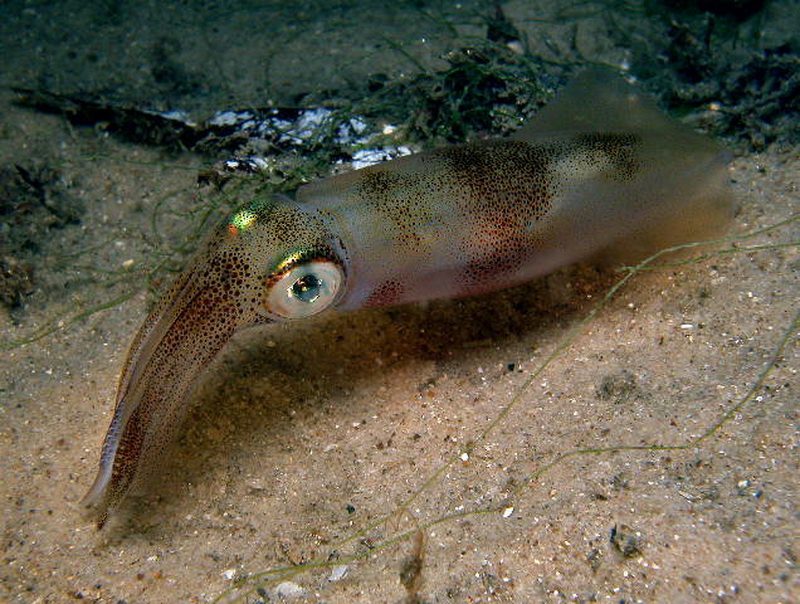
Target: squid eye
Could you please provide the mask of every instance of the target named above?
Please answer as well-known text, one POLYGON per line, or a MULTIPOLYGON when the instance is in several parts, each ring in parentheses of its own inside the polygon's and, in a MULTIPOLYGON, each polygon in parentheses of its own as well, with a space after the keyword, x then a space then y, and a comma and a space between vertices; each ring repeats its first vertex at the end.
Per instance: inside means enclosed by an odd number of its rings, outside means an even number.
POLYGON ((344 279, 343 271, 335 262, 325 259, 316 259, 307 262, 296 264, 270 278, 265 294, 264 305, 269 313, 285 318, 302 318, 314 315, 331 306, 336 299, 344 279))

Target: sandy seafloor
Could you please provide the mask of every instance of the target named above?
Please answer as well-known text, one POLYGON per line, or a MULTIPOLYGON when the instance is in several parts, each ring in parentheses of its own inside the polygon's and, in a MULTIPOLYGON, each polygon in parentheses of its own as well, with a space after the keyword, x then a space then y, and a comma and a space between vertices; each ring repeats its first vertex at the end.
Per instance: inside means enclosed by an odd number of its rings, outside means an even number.
MULTIPOLYGON (((148 297, 143 291, 127 302, 65 326, 45 338, 0 352, 0 455, 2 522, 0 600, 12 602, 208 602, 237 586, 243 601, 378 602, 795 602, 800 600, 798 494, 798 358, 796 326, 778 360, 771 362, 798 308, 798 247, 796 222, 734 245, 766 247, 758 251, 717 254, 688 265, 637 274, 527 388, 525 383, 620 277, 588 267, 571 268, 526 286, 474 299, 322 316, 301 324, 248 331, 236 337, 198 389, 174 452, 158 471, 158 479, 102 533, 81 516, 78 502, 92 482, 126 348, 146 313, 148 297), (687 444, 745 401, 712 436, 683 450, 583 453, 553 461, 576 450, 632 445, 687 444)), ((187 70, 214 84, 203 98, 216 106, 256 104, 268 78, 276 95, 341 84, 339 79, 410 68, 380 38, 392 38, 429 67, 462 36, 480 33, 450 5, 450 29, 400 5, 347 3, 324 15, 312 4, 241 5, 234 11, 213 3, 61 3, 27 3, 1 10, 2 83, 70 90, 121 89, 134 99, 147 90, 146 57, 157 44, 173 45, 187 70)), ((141 261, 154 203, 191 206, 202 159, 188 154, 168 155, 11 105, 12 94, 0 92, 0 157, 5 165, 46 157, 88 206, 80 224, 52 231, 36 265, 35 288, 22 309, 2 314, 2 342, 14 342, 124 293, 125 289, 82 265, 118 270, 141 261)), ((738 153, 729 170, 741 209, 731 227, 734 234, 751 233, 797 214, 800 167, 796 150, 775 147, 760 154, 738 153)), ((508 13, 520 15, 520 3, 510 3, 508 13)))

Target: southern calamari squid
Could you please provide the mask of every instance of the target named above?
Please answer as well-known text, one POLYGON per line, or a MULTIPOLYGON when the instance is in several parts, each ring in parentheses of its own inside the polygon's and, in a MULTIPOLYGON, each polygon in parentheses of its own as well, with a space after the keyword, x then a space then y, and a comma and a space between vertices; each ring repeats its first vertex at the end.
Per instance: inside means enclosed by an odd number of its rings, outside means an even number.
POLYGON ((194 382, 235 332, 247 326, 305 318, 330 308, 351 309, 478 294, 519 284, 574 261, 609 252, 629 258, 686 241, 700 239, 720 229, 732 216, 732 201, 726 185, 729 154, 709 140, 670 120, 650 101, 613 73, 593 70, 583 73, 556 99, 514 135, 420 153, 301 186, 291 194, 252 199, 224 223, 139 328, 122 371, 113 418, 103 443, 99 472, 83 503, 95 514, 100 527, 124 499, 146 466, 154 464, 181 422, 194 382))

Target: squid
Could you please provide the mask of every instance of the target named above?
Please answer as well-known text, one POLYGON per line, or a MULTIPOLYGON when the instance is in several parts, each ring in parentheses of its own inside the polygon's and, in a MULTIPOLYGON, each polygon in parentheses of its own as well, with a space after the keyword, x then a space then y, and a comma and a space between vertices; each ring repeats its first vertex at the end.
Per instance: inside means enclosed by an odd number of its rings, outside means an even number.
POLYGON ((82 502, 101 528, 111 513, 118 509, 146 469, 153 469, 181 423, 195 383, 235 332, 250 326, 298 320, 335 308, 345 310, 476 295, 520 284, 576 261, 598 257, 629 259, 720 231, 734 212, 726 174, 730 154, 715 143, 665 116, 655 103, 614 73, 592 69, 578 76, 560 95, 513 135, 427 151, 306 184, 292 192, 248 200, 213 232, 208 242, 149 315, 135 337, 121 373, 113 416, 104 440, 96 479, 82 502))

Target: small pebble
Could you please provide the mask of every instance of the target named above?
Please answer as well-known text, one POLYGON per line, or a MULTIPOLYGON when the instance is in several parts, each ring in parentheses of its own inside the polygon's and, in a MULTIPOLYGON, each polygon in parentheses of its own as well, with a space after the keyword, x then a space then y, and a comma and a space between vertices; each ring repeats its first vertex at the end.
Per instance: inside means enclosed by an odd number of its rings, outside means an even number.
POLYGON ((299 585, 293 582, 285 581, 278 584, 275 589, 275 594, 279 597, 285 598, 302 596, 306 591, 299 585))
POLYGON ((345 577, 349 569, 348 565, 337 565, 332 567, 330 576, 327 578, 331 582, 335 582, 340 580, 345 577))
POLYGON ((610 541, 615 548, 626 558, 641 555, 644 544, 644 540, 640 531, 625 524, 620 524, 614 526, 611 530, 610 541))

